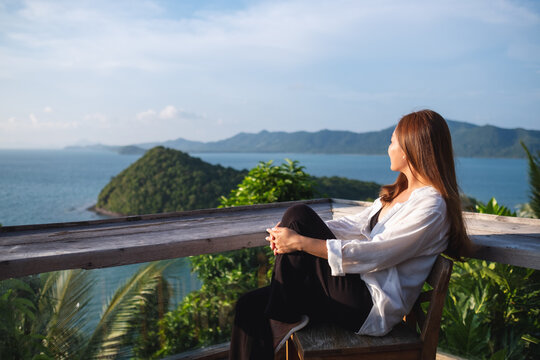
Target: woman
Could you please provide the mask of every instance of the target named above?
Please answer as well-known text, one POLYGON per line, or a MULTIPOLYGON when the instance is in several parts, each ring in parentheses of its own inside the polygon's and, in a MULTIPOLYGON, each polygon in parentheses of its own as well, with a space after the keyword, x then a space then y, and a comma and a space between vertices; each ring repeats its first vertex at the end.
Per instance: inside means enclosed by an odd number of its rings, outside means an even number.
POLYGON ((444 118, 429 109, 405 115, 399 122, 392 136, 388 151, 391 163, 391 170, 400 172, 394 184, 383 186, 379 198, 368 208, 359 214, 325 222, 308 206, 299 205, 288 208, 279 224, 268 230, 268 239, 276 257, 274 272, 270 286, 247 293, 238 300, 230 353, 230 359, 271 359, 292 333, 310 322, 333 322, 360 334, 379 336, 388 333, 411 309, 437 257, 441 252, 458 259, 469 251, 471 244, 465 232, 455 172, 450 132, 444 118))

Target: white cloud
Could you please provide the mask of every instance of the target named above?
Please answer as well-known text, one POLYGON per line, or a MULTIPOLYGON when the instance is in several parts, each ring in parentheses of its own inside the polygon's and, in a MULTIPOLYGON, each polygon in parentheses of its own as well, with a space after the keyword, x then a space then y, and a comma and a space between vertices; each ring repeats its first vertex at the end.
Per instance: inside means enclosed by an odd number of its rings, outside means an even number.
MULTIPOLYGON (((314 55, 326 56, 336 39, 353 44, 371 42, 376 43, 398 27, 405 36, 427 24, 434 24, 444 18, 471 18, 475 21, 517 23, 539 21, 536 15, 507 1, 492 2, 478 1, 471 4, 467 1, 446 3, 417 1, 398 2, 306 1, 256 3, 244 9, 219 13, 208 11, 192 18, 174 19, 157 16, 148 16, 148 11, 154 15, 166 12, 149 2, 129 4, 126 8, 136 7, 126 15, 120 4, 110 5, 105 2, 86 6, 78 2, 27 1, 20 12, 0 16, 0 32, 19 46, 0 57, 0 62, 15 65, 12 60, 25 51, 36 52, 45 67, 106 69, 129 68, 157 71, 171 67, 185 69, 201 67, 201 62, 218 57, 225 67, 238 61, 247 62, 255 60, 259 63, 272 65, 300 63, 311 60, 314 55), (374 27, 384 31, 373 32, 374 27), (406 22, 413 26, 403 26, 406 22)), ((32 64, 26 61, 19 65, 27 68, 32 64)))
POLYGON ((106 122, 107 120, 107 116, 101 113, 91 113, 93 114, 89 114, 85 115, 84 119, 89 121, 100 122, 106 122))
POLYGON ((152 109, 148 109, 148 110, 136 114, 136 119, 139 120, 144 120, 150 118, 152 118, 156 116, 156 111, 152 109))
POLYGON ((168 105, 159 113, 159 117, 162 119, 171 119, 177 117, 178 113, 178 111, 174 106, 170 105, 168 105))
POLYGON ((48 121, 40 120, 34 113, 30 113, 27 119, 18 120, 14 117, 7 118, 7 121, 0 122, 0 126, 9 130, 14 131, 27 132, 31 132, 49 129, 53 130, 66 129, 74 129, 79 127, 80 123, 76 121, 58 121, 46 120, 48 121))
POLYGON ((84 116, 84 120, 89 123, 92 127, 105 128, 110 128, 111 124, 107 115, 100 113, 91 113, 93 114, 88 114, 84 116))
POLYGON ((149 123, 150 121, 159 119, 164 120, 180 119, 185 120, 198 120, 205 119, 208 117, 204 114, 201 114, 184 110, 182 108, 178 108, 173 105, 166 105, 159 113, 153 109, 149 109, 136 114, 135 117, 138 120, 144 123, 149 123))
POLYGON ((11 117, 6 120, 4 120, 0 121, 0 128, 4 130, 9 130, 14 129, 17 125, 17 121, 15 117, 11 117))
POLYGON ((29 116, 29 118, 31 122, 31 124, 35 127, 39 126, 39 123, 37 118, 32 112, 29 116))
MULTIPOLYGON (((300 129, 330 123, 343 129, 352 126, 350 121, 340 119, 361 118, 383 104, 396 113, 432 99, 451 99, 454 93, 464 94, 498 87, 531 90, 524 85, 533 82, 511 73, 497 77, 526 63, 530 75, 537 76, 540 64, 538 7, 518 0, 458 0, 454 1, 342 0, 329 1, 311 0, 232 2, 226 6, 206 7, 197 2, 194 14, 167 7, 169 2, 118 0, 68 1, 31 0, 3 6, 0 0, 0 90, 7 106, 0 110, 3 125, 21 129, 68 126, 79 127, 80 134, 95 131, 95 138, 120 134, 125 138, 131 130, 148 140, 169 136, 173 131, 186 136, 222 138, 224 132, 257 131, 270 121, 279 130, 294 122, 300 129), (105 112, 86 115, 89 101, 92 108, 105 112), (330 109, 340 109, 338 119, 330 109), (222 118, 227 126, 218 126, 222 118), (99 131, 108 127, 115 131, 99 131), (286 84, 295 84, 285 91, 286 84)), ((440 101, 448 108, 465 106, 460 102, 440 101)), ((489 99, 489 91, 478 98, 489 99)), ((498 100, 491 97, 489 107, 498 100)))

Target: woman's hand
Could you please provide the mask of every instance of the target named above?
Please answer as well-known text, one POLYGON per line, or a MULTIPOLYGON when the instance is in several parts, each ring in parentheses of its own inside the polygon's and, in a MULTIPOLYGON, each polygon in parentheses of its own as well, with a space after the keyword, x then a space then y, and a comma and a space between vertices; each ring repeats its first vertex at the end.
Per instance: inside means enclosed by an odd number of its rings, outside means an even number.
POLYGON ((265 230, 270 234, 265 239, 270 242, 270 248, 274 251, 274 255, 288 253, 302 250, 302 239, 303 237, 293 230, 286 227, 279 227, 279 222, 274 228, 265 230))
POLYGON ((280 222, 271 229, 266 229, 269 235, 265 239, 270 242, 270 248, 274 251, 274 255, 288 253, 296 251, 304 251, 318 257, 327 259, 328 255, 325 240, 306 237, 299 234, 293 230, 286 227, 280 227, 280 222))
MULTIPOLYGON (((272 250, 274 251, 274 255, 276 255, 276 249, 274 241, 275 239, 270 233, 268 228, 266 231, 268 233, 268 237, 267 235, 266 240, 270 242, 271 251, 272 250)), ((279 226, 281 223, 282 222, 278 222, 274 227, 275 228, 279 227, 279 226)))

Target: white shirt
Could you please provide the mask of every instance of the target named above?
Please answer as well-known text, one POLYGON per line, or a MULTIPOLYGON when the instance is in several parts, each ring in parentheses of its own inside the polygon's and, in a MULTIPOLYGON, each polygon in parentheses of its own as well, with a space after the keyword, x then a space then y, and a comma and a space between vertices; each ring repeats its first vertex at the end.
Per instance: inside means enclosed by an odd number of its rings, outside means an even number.
POLYGON ((372 205, 358 214, 325 222, 337 238, 327 240, 328 260, 333 276, 342 276, 346 273, 358 273, 366 284, 372 296, 373 306, 358 334, 378 336, 385 335, 411 310, 437 257, 448 246, 447 234, 449 227, 446 217, 446 204, 441 195, 433 188, 428 186, 414 190, 407 201, 395 204, 370 231, 370 219, 383 207, 379 198, 372 205))

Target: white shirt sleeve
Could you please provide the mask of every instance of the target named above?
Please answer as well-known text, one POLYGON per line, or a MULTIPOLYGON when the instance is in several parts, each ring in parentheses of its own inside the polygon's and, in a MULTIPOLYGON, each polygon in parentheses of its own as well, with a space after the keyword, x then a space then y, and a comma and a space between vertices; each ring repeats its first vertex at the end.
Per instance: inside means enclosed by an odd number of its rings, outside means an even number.
POLYGON ((362 233, 363 227, 368 223, 369 217, 373 210, 373 209, 377 208, 379 199, 370 206, 357 214, 345 216, 338 219, 326 221, 326 224, 332 232, 338 239, 345 240, 355 239, 360 240, 367 240, 362 233))
POLYGON ((391 210, 371 232, 371 238, 365 239, 327 239, 328 261, 334 276, 340 276, 346 273, 357 273, 362 274, 383 269, 394 266, 404 261, 417 256, 441 253, 447 245, 444 239, 447 231, 446 208, 443 198, 426 197, 391 210))

